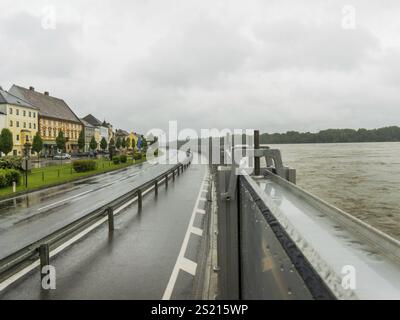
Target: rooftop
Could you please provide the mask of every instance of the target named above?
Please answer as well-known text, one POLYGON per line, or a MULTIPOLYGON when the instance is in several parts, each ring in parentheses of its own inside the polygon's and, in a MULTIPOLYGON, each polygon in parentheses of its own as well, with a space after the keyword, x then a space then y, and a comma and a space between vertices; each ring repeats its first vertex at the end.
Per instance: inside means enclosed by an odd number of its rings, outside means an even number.
POLYGON ((28 88, 30 89, 25 88, 15 85, 10 88, 9 93, 21 99, 38 108, 40 116, 47 117, 80 123, 79 119, 63 99, 58 98, 50 96, 48 92, 42 93, 35 91, 33 87, 28 88))
POLYGON ((97 126, 102 126, 102 122, 95 117, 91 114, 89 114, 81 119, 83 119, 83 120, 87 122, 93 126, 99 127, 97 126))
POLYGON ((30 108, 34 109, 38 109, 37 108, 28 102, 4 90, 0 89, 0 104, 8 104, 13 105, 30 108))

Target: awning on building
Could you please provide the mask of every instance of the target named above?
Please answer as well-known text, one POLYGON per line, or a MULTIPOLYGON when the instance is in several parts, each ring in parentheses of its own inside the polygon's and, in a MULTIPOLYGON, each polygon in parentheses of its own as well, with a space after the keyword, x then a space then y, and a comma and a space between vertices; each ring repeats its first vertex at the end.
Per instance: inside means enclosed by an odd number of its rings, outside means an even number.
POLYGON ((43 145, 56 145, 56 143, 57 142, 53 141, 44 140, 43 143, 43 145))

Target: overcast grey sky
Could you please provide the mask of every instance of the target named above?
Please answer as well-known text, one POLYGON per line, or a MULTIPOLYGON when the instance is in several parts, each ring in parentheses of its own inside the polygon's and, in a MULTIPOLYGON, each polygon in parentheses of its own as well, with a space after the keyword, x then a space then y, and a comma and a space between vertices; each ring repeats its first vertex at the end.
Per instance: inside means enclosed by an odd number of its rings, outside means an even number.
POLYGON ((63 98, 80 117, 89 113, 113 123, 115 127, 144 132, 153 127, 166 128, 169 120, 177 120, 180 127, 201 128, 257 128, 270 132, 291 130, 312 131, 332 127, 369 128, 400 124, 400 2, 395 0, 348 1, 312 0, 267 0, 225 1, 159 0, 111 1, 97 0, 33 1, 0 0, 0 85, 7 90, 13 83, 28 87, 32 85, 39 91, 50 91, 51 95, 63 98), (355 24, 348 24, 349 10, 342 10, 346 4, 355 8, 355 24))

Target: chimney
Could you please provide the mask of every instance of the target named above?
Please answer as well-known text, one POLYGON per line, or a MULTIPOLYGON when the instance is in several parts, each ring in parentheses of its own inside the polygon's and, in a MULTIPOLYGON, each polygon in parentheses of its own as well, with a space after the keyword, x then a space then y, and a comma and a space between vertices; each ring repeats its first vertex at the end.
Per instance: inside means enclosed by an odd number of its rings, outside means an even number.
POLYGON ((44 95, 49 96, 49 92, 47 90, 46 92, 45 90, 44 95))
POLYGON ((34 87, 30 86, 29 89, 31 91, 35 91, 34 87))

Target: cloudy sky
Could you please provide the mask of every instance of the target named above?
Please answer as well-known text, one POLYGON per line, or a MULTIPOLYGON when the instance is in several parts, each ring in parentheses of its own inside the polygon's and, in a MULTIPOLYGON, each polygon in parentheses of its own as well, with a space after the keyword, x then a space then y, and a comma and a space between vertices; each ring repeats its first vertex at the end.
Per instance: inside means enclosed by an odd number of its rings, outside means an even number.
POLYGON ((113 123, 115 127, 144 132, 152 128, 167 128, 169 120, 177 120, 180 128, 259 128, 263 131, 278 132, 289 130, 312 131, 333 127, 369 128, 400 124, 400 2, 396 0, 334 0, 245 0, 200 0, 133 0, 78 0, 38 1, 0 0, 0 85, 7 90, 13 83, 28 87, 32 84, 38 92, 49 91, 51 95, 63 98, 80 117, 89 113, 113 123))

